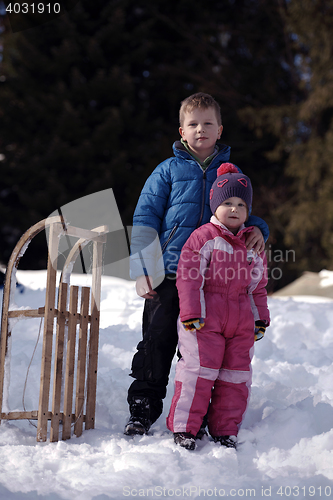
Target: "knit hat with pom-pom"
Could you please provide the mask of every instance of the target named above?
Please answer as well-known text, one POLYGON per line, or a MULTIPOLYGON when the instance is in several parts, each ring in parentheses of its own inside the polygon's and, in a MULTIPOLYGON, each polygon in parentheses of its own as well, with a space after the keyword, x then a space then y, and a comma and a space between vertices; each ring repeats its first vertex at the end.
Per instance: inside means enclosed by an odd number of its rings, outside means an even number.
POLYGON ((227 199, 233 197, 239 197, 245 202, 249 211, 252 204, 252 194, 253 196, 251 181, 247 176, 239 172, 236 166, 230 163, 223 163, 217 170, 217 178, 214 182, 210 191, 210 207, 213 214, 221 203, 227 199))

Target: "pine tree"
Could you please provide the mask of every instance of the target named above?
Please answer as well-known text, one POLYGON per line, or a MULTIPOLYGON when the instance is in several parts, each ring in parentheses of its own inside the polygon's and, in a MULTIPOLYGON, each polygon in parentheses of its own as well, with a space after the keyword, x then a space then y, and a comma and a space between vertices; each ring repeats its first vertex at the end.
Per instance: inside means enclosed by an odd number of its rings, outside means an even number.
POLYGON ((269 221, 274 239, 279 244, 278 222, 270 214, 272 200, 278 199, 283 186, 278 182, 282 171, 280 158, 265 155, 280 142, 273 130, 265 130, 257 121, 261 115, 256 112, 272 103, 280 110, 295 96, 295 76, 291 70, 283 16, 279 0, 240 0, 216 1, 162 0, 155 4, 147 0, 114 0, 110 2, 81 0, 66 15, 35 28, 8 35, 5 44, 6 81, 0 86, 0 152, 5 158, 2 164, 4 187, 0 204, 0 216, 4 223, 1 229, 1 259, 6 261, 16 237, 29 227, 61 206, 80 197, 109 187, 113 188, 125 223, 129 224, 139 193, 146 178, 158 163, 172 154, 171 145, 177 138, 179 102, 193 92, 202 91, 211 93, 221 104, 224 128, 222 140, 232 147, 232 160, 252 177, 255 188, 254 212, 269 221))
POLYGON ((290 55, 288 63, 293 80, 294 92, 283 97, 281 106, 270 105, 256 109, 247 110, 252 120, 252 125, 260 135, 263 130, 268 130, 279 139, 267 158, 286 167, 282 170, 284 176, 280 191, 282 196, 275 199, 272 214, 278 226, 286 247, 295 250, 296 259, 292 266, 298 273, 305 270, 318 271, 324 268, 333 268, 333 141, 333 65, 332 61, 333 33, 333 1, 292 0, 291 2, 281 2, 281 14, 284 20, 286 45, 290 55))

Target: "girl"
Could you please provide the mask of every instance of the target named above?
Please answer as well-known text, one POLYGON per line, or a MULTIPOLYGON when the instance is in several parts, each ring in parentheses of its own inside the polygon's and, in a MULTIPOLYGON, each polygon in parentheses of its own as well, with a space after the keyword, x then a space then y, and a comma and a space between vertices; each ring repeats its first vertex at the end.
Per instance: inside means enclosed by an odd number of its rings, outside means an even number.
POLYGON ((182 250, 177 273, 177 286, 180 299, 180 319, 178 323, 179 349, 182 356, 176 367, 175 390, 166 424, 174 434, 174 439, 177 444, 191 450, 195 449, 195 439, 208 409, 208 429, 214 440, 225 446, 236 448, 238 430, 247 406, 251 381, 251 362, 254 341, 262 338, 270 321, 267 305, 267 295, 265 287, 267 283, 266 260, 264 252, 259 255, 246 249, 245 240, 247 233, 253 228, 244 226, 252 204, 252 186, 249 178, 238 171, 234 165, 227 163, 221 165, 217 172, 218 176, 210 191, 210 205, 213 215, 209 223, 195 230, 185 244, 182 250))

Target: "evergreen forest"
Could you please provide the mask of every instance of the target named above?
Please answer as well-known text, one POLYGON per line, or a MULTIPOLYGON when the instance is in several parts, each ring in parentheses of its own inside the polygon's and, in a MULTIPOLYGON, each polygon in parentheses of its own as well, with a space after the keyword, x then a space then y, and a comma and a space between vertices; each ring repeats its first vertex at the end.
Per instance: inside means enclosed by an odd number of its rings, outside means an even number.
MULTIPOLYGON (((267 243, 270 266, 282 270, 269 283, 269 290, 273 291, 285 285, 306 271, 333 269, 333 0, 85 0, 69 3, 63 14, 29 27, 22 24, 18 30, 2 4, 0 22, 0 263, 6 264, 17 241, 27 229, 60 207, 78 198, 109 188, 113 189, 124 225, 130 225, 137 200, 146 178, 161 161, 172 156, 172 143, 179 138, 178 113, 180 102, 190 94, 201 91, 212 94, 221 106, 224 129, 221 142, 231 146, 231 160, 250 176, 254 187, 253 214, 262 217, 270 226, 270 237, 267 243)), ((42 238, 24 265, 28 269, 45 268, 46 257, 42 238)))

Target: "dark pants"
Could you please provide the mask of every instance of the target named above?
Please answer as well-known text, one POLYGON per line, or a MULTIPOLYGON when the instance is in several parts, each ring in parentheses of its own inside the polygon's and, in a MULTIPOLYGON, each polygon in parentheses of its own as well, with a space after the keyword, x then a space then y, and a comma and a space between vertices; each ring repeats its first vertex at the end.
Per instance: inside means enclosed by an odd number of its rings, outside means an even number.
POLYGON ((178 339, 177 330, 177 321, 179 314, 179 300, 175 277, 167 276, 161 284, 154 290, 158 293, 153 298, 145 300, 143 315, 143 339, 137 346, 137 351, 132 360, 132 371, 131 376, 136 379, 131 385, 128 392, 128 402, 136 398, 149 398, 151 410, 151 421, 155 422, 161 414, 163 408, 162 401, 165 397, 172 361, 176 351, 178 339))

